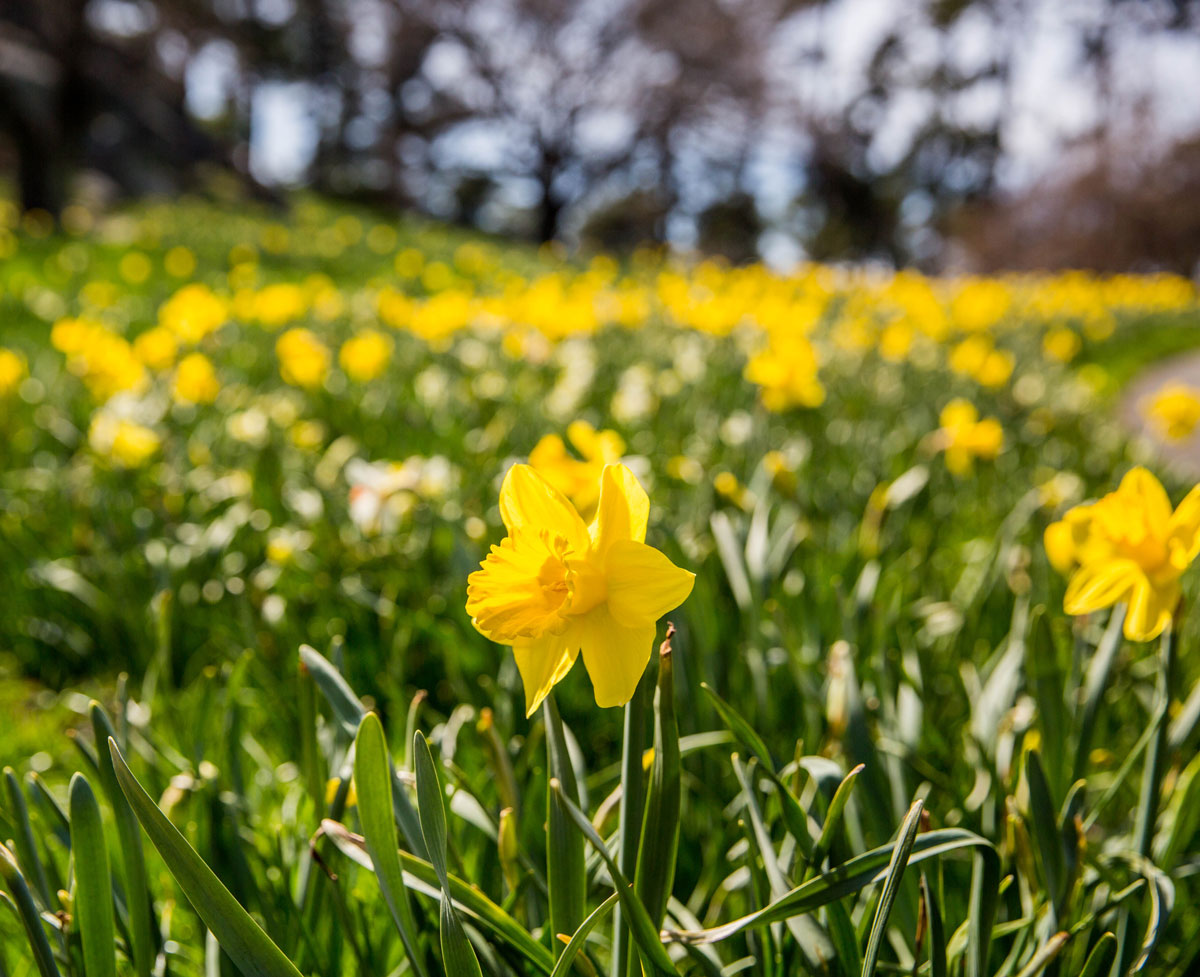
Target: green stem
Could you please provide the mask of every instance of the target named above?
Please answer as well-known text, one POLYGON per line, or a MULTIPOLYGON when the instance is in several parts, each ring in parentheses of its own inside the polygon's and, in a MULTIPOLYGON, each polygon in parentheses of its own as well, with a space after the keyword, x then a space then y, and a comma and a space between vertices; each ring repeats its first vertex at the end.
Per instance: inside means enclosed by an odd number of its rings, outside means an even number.
MULTIPOLYGON (((633 697, 625 708, 624 723, 617 859, 620 870, 628 878, 635 877, 638 848, 642 827, 645 792, 645 772, 643 767, 646 738, 646 720, 647 702, 653 685, 647 668, 640 681, 633 697)), ((613 911, 613 950, 611 970, 612 977, 625 977, 630 965, 630 932, 618 904, 613 911)))
POLYGON ((572 935, 585 917, 586 877, 584 838, 573 827, 559 804, 555 802, 550 783, 557 781, 565 794, 574 804, 580 801, 576 775, 569 756, 561 720, 552 693, 543 700, 543 713, 546 731, 548 770, 547 805, 547 872, 551 944, 555 958, 560 955, 564 944, 557 939, 558 934, 572 935))
MULTIPOLYGON (((1180 612, 1178 608, 1171 623, 1160 643, 1154 715, 1152 721, 1153 732, 1146 756, 1134 831, 1134 849, 1137 855, 1150 858, 1157 818, 1162 778, 1166 763, 1169 708, 1171 693, 1171 676, 1174 666, 1178 631, 1181 625, 1180 612)), ((1136 948, 1136 941, 1132 939, 1133 919, 1127 908, 1122 914, 1118 929, 1118 949, 1112 975, 1118 977, 1127 971, 1136 948)))

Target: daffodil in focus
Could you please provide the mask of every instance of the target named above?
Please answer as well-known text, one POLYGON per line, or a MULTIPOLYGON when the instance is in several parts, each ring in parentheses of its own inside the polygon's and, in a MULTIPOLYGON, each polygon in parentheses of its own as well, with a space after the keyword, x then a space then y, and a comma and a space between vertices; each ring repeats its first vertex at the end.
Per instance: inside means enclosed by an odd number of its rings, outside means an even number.
POLYGON ((532 714, 554 685, 566 675, 581 651, 599 706, 619 706, 630 700, 650 657, 659 618, 682 603, 691 592, 695 575, 674 565, 665 555, 644 543, 649 507, 648 497, 630 470, 619 464, 604 467, 596 516, 588 526, 568 499, 528 464, 511 467, 500 492, 500 509, 508 534, 469 578, 466 607, 477 629, 492 641, 512 646, 525 689, 527 714, 532 714))
POLYGON ((955 399, 946 405, 940 413, 938 439, 945 454, 946 467, 955 475, 964 475, 970 472, 976 458, 990 460, 996 458, 1003 446, 1003 429, 996 418, 980 418, 974 405, 964 399, 955 399))
POLYGON ((201 353, 191 353, 183 358, 178 365, 172 385, 172 396, 176 402, 188 404, 208 404, 215 400, 220 390, 220 384, 211 361, 201 353))
POLYGON ((1200 420, 1200 390, 1187 384, 1177 382, 1166 385, 1155 394, 1145 407, 1145 414, 1161 435, 1170 440, 1183 440, 1191 436, 1200 420))
POLYGON ((285 382, 310 390, 320 387, 330 369, 330 354, 328 349, 314 333, 305 328, 293 328, 281 335, 276 344, 276 352, 280 362, 280 372, 285 382))
POLYGON ((529 464, 556 489, 568 497, 583 516, 590 515, 598 500, 602 472, 605 465, 617 463, 625 453, 625 442, 615 430, 597 430, 588 422, 576 420, 567 427, 567 439, 583 458, 580 460, 571 455, 564 440, 556 434, 545 435, 535 446, 529 456, 529 464))
POLYGON ((1057 571, 1070 576, 1063 607, 1071 615, 1084 615, 1121 602, 1128 605, 1123 629, 1128 640, 1147 641, 1159 636, 1170 621, 1181 596, 1179 579, 1200 551, 1200 486, 1195 487, 1173 512, 1166 492, 1152 473, 1140 467, 1130 470, 1116 490, 1093 503, 1076 506, 1046 529, 1044 540, 1047 556, 1057 571))

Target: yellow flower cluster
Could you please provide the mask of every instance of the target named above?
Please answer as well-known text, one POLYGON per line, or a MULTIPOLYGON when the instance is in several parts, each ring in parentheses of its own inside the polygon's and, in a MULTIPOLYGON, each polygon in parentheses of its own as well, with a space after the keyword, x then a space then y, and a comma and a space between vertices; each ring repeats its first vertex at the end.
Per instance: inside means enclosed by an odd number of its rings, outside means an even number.
POLYGON ((81 378, 96 401, 104 402, 119 393, 142 390, 148 382, 145 368, 129 342, 100 321, 82 318, 69 318, 57 321, 51 331, 51 344, 66 356, 68 369, 81 378))

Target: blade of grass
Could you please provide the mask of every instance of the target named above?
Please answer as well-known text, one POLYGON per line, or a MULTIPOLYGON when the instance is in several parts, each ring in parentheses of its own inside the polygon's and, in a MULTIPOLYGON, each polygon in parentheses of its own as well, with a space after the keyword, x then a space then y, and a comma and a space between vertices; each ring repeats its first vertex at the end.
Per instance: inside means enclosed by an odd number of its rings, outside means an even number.
POLYGON ((300 973, 279 948, 237 901, 143 789, 127 766, 114 740, 110 738, 107 744, 119 783, 140 823, 193 907, 216 937, 221 946, 246 977, 300 977, 300 973))

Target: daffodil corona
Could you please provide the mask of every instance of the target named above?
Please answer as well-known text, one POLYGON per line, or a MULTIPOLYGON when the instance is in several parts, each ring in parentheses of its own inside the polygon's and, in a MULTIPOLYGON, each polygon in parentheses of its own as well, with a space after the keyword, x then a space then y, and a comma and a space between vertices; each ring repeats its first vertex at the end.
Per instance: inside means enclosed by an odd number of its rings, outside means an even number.
POLYGON ((529 465, 516 465, 508 472, 500 493, 500 509, 508 534, 469 578, 466 608, 478 630, 493 641, 512 646, 525 689, 527 713, 532 714, 552 687, 566 675, 581 651, 599 706, 620 706, 631 698, 651 655, 658 618, 680 605, 691 592, 695 575, 674 565, 664 554, 644 543, 649 506, 647 495, 629 468, 615 463, 604 467, 596 515, 589 527, 569 500, 529 465))
POLYGON ((1095 503, 1076 506, 1045 530, 1046 553, 1053 567, 1070 577, 1063 605, 1067 614, 1082 615, 1123 602, 1129 604, 1123 627, 1127 639, 1146 642, 1158 636, 1166 628, 1180 599, 1179 578, 1200 552, 1200 485, 1194 488, 1173 512, 1165 490, 1152 473, 1141 467, 1130 470, 1118 488, 1095 503))

